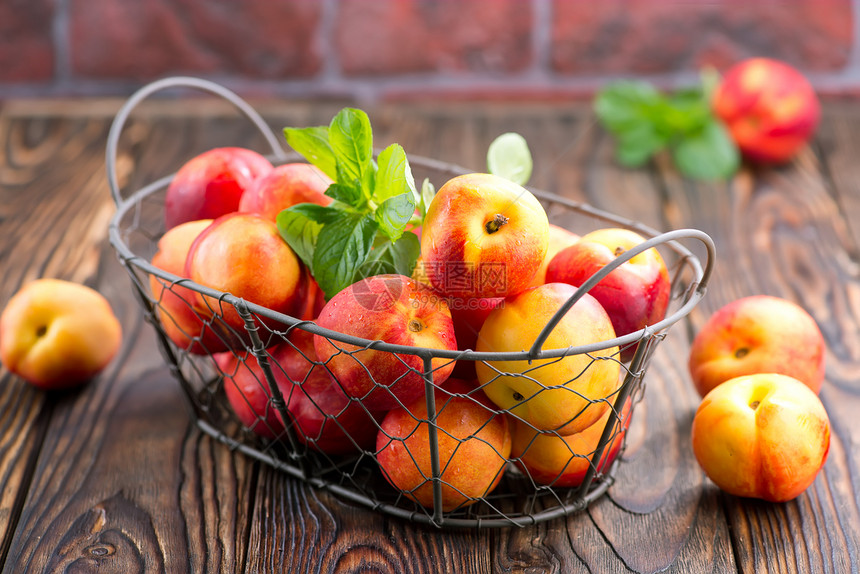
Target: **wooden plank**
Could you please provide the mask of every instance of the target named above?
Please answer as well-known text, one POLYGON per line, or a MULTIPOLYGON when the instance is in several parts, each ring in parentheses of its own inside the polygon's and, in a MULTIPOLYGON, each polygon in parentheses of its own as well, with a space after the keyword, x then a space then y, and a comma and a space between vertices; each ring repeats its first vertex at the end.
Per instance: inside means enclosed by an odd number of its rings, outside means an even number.
MULTIPOLYGON (((833 184, 823 176, 819 159, 808 148, 790 165, 778 168, 745 169, 727 185, 704 185, 683 180, 666 164, 661 171, 671 200, 677 207, 674 217, 678 224, 691 225, 710 233, 717 245, 717 270, 706 300, 694 315, 691 334, 707 319, 708 314, 737 297, 760 293, 780 296, 797 302, 815 317, 828 342, 827 377, 820 395, 832 422, 831 455, 814 484, 796 500, 782 505, 765 504, 716 493, 727 510, 738 565, 742 571, 841 572, 858 570, 858 516, 855 504, 845 505, 845 501, 858 499, 857 467, 851 454, 859 432, 854 422, 860 399, 857 386, 858 328, 858 277, 852 256, 857 249, 847 230, 846 215, 827 190, 833 184)), ((710 484, 705 491, 717 491, 710 484)))
MULTIPOLYGON (((61 144, 87 131, 86 124, 78 124, 75 128, 55 122, 38 122, 31 124, 15 120, 4 113, 0 115, 0 130, 4 143, 0 157, 0 234, 4 239, 0 252, 0 301, 4 304, 27 281, 43 274, 52 274, 63 277, 77 276, 73 268, 59 266, 53 252, 55 240, 49 223, 61 216, 62 211, 48 201, 50 190, 56 191, 60 182, 41 168, 46 161, 54 157, 61 144)), ((23 506, 52 408, 49 398, 0 366, 0 429, 2 433, 0 470, 0 560, 8 552, 20 512, 23 506)), ((93 246, 81 240, 69 254, 69 261, 84 270, 92 270, 93 246)), ((56 228, 58 237, 66 226, 56 228)))
MULTIPOLYGON (((855 242, 836 202, 815 156, 807 153, 791 168, 744 173, 728 185, 690 184, 658 159, 658 172, 619 170, 611 162, 611 143, 595 129, 582 109, 510 107, 394 108, 373 111, 379 144, 398 140, 410 151, 479 169, 489 141, 504 130, 525 133, 536 158, 535 184, 664 229, 693 226, 713 234, 720 250, 718 270, 707 298, 687 324, 674 327, 651 362, 644 402, 637 407, 622 464, 608 496, 576 516, 522 529, 439 531, 348 504, 235 453, 193 429, 177 384, 170 380, 128 287, 128 279, 103 241, 112 207, 101 171, 106 120, 15 117, 2 123, 10 143, 0 165, 0 229, 11 239, 2 252, 4 268, 15 270, 0 282, 6 296, 27 278, 51 274, 90 283, 105 292, 118 310, 127 334, 123 355, 100 379, 80 391, 50 398, 4 375, 0 404, 19 407, 0 418, 0 428, 10 428, 0 459, 0 526, 10 532, 5 572, 82 567, 136 571, 389 571, 416 572, 551 571, 809 571, 856 571, 859 517, 855 505, 858 475, 852 447, 859 438, 850 421, 857 406, 858 307, 855 242), (697 399, 685 369, 690 336, 712 310, 736 296, 766 291, 800 301, 817 317, 829 341, 828 380, 822 395, 835 427, 829 464, 815 485, 794 503, 773 506, 719 494, 697 468, 686 440, 697 399), (32 473, 30 497, 17 496, 32 473)), ((185 118, 174 113, 134 120, 123 140, 119 166, 128 191, 176 169, 191 154, 213 145, 256 145, 254 130, 236 118, 185 118)), ((266 109, 272 126, 325 124, 338 105, 266 109)))
POLYGON ((846 215, 845 222, 855 244, 860 245, 860 187, 860 167, 856 159, 860 153, 860 139, 857 134, 860 129, 860 112, 854 104, 831 104, 824 108, 821 122, 814 144, 821 161, 822 169, 832 184, 832 192, 837 203, 846 215))
MULTIPOLYGON (((16 118, 5 132, 7 155, 0 173, 4 184, 4 231, 10 248, 4 253, 5 291, 29 279, 48 275, 87 283, 102 292, 112 304, 123 325, 124 341, 120 357, 99 377, 80 390, 61 394, 37 394, 38 400, 13 391, 19 380, 5 389, 2 397, 21 401, 20 417, 26 418, 31 404, 46 404, 44 432, 17 422, 28 438, 14 444, 3 460, 5 477, 22 473, 6 463, 18 449, 32 458, 33 478, 25 501, 6 517, 14 537, 5 539, 8 550, 3 572, 68 570, 99 567, 119 571, 228 571, 243 560, 248 528, 245 521, 253 464, 201 435, 191 425, 184 400, 158 354, 151 328, 143 323, 141 311, 130 290, 129 278, 106 243, 107 223, 114 210, 104 176, 104 145, 108 124, 104 120, 41 118, 16 118)), ((161 162, 150 155, 149 170, 154 171, 176 151, 163 144, 161 162)), ((4 484, 4 497, 14 494, 16 483, 4 484)), ((2 410, 14 413, 14 404, 2 410)))

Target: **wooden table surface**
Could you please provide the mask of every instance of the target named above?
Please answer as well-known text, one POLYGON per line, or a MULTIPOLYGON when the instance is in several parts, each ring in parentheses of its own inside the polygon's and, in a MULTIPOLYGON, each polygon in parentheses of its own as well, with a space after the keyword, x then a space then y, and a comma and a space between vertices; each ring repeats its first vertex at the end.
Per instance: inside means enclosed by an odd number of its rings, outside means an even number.
MULTIPOLYGON (((124 327, 123 351, 102 375, 80 390, 55 394, 36 391, 5 370, 0 371, 0 554, 3 573, 46 572, 452 572, 860 572, 860 470, 857 459, 860 430, 860 104, 828 104, 815 141, 793 164, 776 169, 744 170, 727 183, 695 183, 679 177, 665 157, 636 172, 619 168, 612 161, 612 141, 596 124, 586 105, 465 104, 401 105, 369 108, 378 146, 397 141, 411 152, 483 170, 486 147, 500 132, 517 131, 529 140, 537 165, 531 184, 665 230, 692 227, 709 233, 717 245, 717 266, 706 297, 688 318, 671 329, 650 363, 644 401, 637 407, 624 456, 608 494, 579 514, 524 528, 446 530, 415 524, 348 503, 229 449, 199 431, 157 348, 155 335, 132 294, 130 281, 107 240, 107 229, 114 207, 105 178, 104 159, 108 127, 121 101, 10 101, 0 105, 0 303, 36 277, 58 277, 92 285, 109 298, 124 327), (704 476, 693 457, 689 438, 692 415, 698 403, 685 363, 692 336, 713 310, 738 297, 762 292, 798 301, 818 322, 828 342, 826 379, 821 396, 833 423, 830 457, 813 485, 792 503, 772 504, 724 495, 704 476)), ((255 129, 220 102, 161 99, 141 107, 123 133, 118 166, 123 189, 132 190, 176 170, 190 155, 220 144, 265 148, 255 129)), ((264 102, 257 106, 272 127, 326 124, 341 104, 264 102)))

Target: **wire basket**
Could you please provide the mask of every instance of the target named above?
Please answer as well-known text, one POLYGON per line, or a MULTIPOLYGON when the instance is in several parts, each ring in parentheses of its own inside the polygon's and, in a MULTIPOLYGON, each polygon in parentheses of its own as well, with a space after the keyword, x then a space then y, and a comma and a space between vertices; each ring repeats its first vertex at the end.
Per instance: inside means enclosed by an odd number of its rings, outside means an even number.
MULTIPOLYGON (((217 95, 232 103, 260 130, 271 148, 270 158, 274 164, 300 160, 299 156, 286 152, 265 122, 244 100, 217 84, 193 78, 176 77, 154 82, 134 93, 116 115, 108 137, 106 156, 107 177, 117 208, 109 229, 110 241, 128 274, 147 320, 154 327, 164 359, 184 392, 198 428, 232 448, 344 499, 402 518, 443 527, 495 527, 528 525, 581 511, 608 490, 624 444, 624 432, 643 393, 647 364, 669 327, 687 315, 704 295, 715 257, 712 240, 698 229, 659 233, 641 224, 547 192, 532 190, 553 221, 575 225, 576 230, 609 226, 628 228, 647 238, 645 242, 618 257, 581 286, 540 330, 528 351, 500 353, 419 348, 363 339, 322 328, 312 321, 285 315, 161 270, 150 263, 164 230, 164 194, 172 174, 124 196, 117 181, 117 150, 121 134, 133 108, 155 92, 172 88, 193 88, 217 95), (649 248, 659 249, 670 266, 672 297, 666 318, 637 332, 605 341, 548 350, 543 347, 560 320, 590 289, 621 264, 649 248), (316 384, 340 385, 328 361, 320 361, 309 344, 314 338, 327 341, 359 364, 371 352, 389 354, 402 363, 404 375, 422 382, 424 394, 409 405, 394 397, 404 432, 393 433, 384 412, 371 411, 359 400, 337 393, 334 407, 314 392, 316 384), (523 403, 561 391, 571 393, 582 406, 573 418, 591 416, 589 446, 570 449, 565 472, 548 473, 528 464, 529 450, 542 441, 562 441, 555 430, 530 427, 522 444, 510 444, 511 428, 526 423, 516 414, 523 403), (577 360, 583 372, 609 364, 618 372, 618 384, 597 397, 580 393, 566 380, 547 385, 544 373, 564 362, 577 360), (503 376, 530 381, 538 391, 510 410, 502 409, 485 399, 485 387, 503 376), (170 298, 186 301, 202 295, 210 307, 204 314, 196 307, 199 330, 176 337, 175 307, 167 305, 170 298), (470 380, 439 384, 438 373, 462 366, 470 374, 480 364, 492 377, 484 386, 470 380), (490 484, 472 493, 460 464, 469 457, 472 463, 491 467, 490 484), (467 408, 479 421, 464 433, 455 433, 442 422, 456 408, 467 408), (411 472, 412 486, 395 488, 398 477, 380 461, 398 448, 402 467, 411 472), (244 320, 244 331, 229 326, 222 318, 225 309, 235 309, 244 320), (680 240, 697 239, 706 251, 705 265, 680 240)), ((428 177, 436 186, 471 170, 423 157, 409 156, 416 178, 428 177)), ((387 385, 377 392, 391 393, 387 385)))

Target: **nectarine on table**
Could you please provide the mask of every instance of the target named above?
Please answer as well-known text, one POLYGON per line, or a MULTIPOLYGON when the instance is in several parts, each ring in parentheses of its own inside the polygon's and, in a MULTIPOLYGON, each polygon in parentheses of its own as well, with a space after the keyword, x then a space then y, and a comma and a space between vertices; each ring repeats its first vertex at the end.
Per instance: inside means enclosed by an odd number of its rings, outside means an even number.
POLYGON ((734 378, 716 387, 706 395, 696 412, 692 426, 692 444, 695 457, 708 477, 721 489, 737 496, 758 498, 773 502, 784 502, 796 497, 811 485, 828 456, 830 440, 830 422, 824 407, 816 394, 800 381, 780 374, 764 373, 734 378))
POLYGON ((701 396, 705 396, 712 389, 725 381, 738 376, 760 373, 780 373, 800 380, 818 394, 824 380, 826 343, 816 322, 808 312, 797 304, 784 298, 766 295, 755 295, 740 298, 730 302, 713 313, 699 330, 690 349, 688 364, 693 383, 701 396))
POLYGON ((45 390, 72 388, 81 385, 103 370, 115 356, 120 347, 122 336, 121 326, 108 300, 97 291, 84 285, 64 280, 47 278, 34 280, 26 284, 10 298, 0 315, 0 359, 9 371, 18 375, 35 387, 45 390))
POLYGON ((790 160, 812 136, 820 120, 820 104, 813 88, 804 75, 793 67, 783 62, 767 58, 751 58, 738 63, 727 71, 714 92, 712 104, 715 113, 726 125, 744 157, 753 161, 765 163, 781 163, 790 160))

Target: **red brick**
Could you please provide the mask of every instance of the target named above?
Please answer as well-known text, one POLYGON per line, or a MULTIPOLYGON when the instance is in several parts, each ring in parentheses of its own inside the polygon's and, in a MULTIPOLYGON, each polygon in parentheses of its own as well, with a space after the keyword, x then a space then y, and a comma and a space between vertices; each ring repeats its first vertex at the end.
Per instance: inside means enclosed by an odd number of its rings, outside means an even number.
POLYGON ((81 77, 144 80, 175 73, 192 73, 242 76, 257 79, 276 79, 313 76, 320 68, 320 56, 315 49, 321 8, 317 0, 292 0, 288 1, 250 0, 240 2, 204 0, 99 0, 70 0, 71 19, 72 65, 74 74, 81 77))
POLYGON ((746 57, 765 56, 783 60, 807 71, 837 71, 847 64, 852 42, 853 16, 851 0, 726 0, 719 2, 656 0, 606 0, 599 2, 572 0, 553 0, 551 65, 556 72, 570 75, 593 74, 668 73, 696 69, 706 64, 721 68, 746 57))
POLYGON ((49 80, 53 77, 54 67, 54 49, 52 35, 52 20, 54 13, 54 2, 50 0, 4 0, 0 5, 0 82, 16 83, 39 82, 49 80))
POLYGON ((440 72, 460 72, 507 73, 521 71, 530 65, 533 57, 532 42, 533 2, 519 0, 340 0, 336 23, 336 44, 342 72, 348 76, 440 72))

